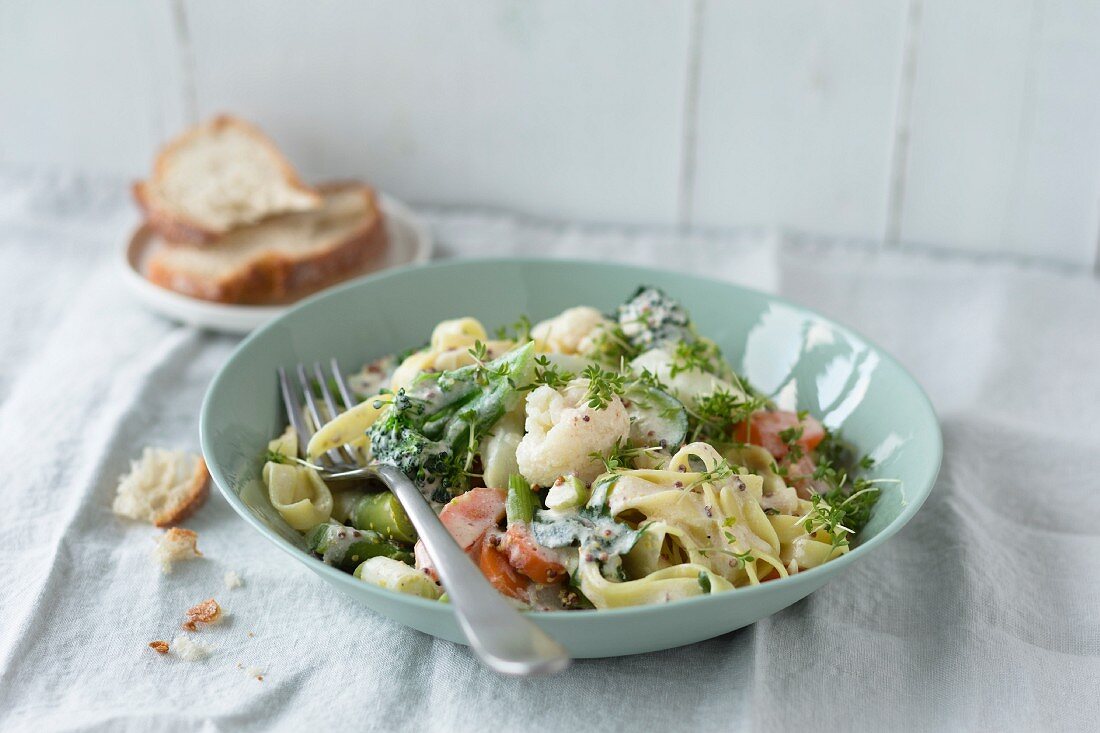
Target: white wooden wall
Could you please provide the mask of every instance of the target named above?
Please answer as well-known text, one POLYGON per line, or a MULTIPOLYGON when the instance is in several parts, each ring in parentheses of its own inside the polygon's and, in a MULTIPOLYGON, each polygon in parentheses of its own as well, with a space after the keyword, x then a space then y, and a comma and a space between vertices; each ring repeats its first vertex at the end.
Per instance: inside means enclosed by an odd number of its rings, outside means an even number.
POLYGON ((710 0, 527 0, 282 2, 274 0, 0 0, 0 164, 55 167, 136 177, 144 173, 158 142, 195 120, 226 110, 254 119, 268 130, 309 177, 364 176, 412 202, 491 206, 550 217, 618 223, 730 227, 760 225, 866 240, 888 247, 926 246, 980 253, 1008 253, 1094 268, 1100 234, 1100 3, 1095 0, 808 0, 781 3, 710 0))

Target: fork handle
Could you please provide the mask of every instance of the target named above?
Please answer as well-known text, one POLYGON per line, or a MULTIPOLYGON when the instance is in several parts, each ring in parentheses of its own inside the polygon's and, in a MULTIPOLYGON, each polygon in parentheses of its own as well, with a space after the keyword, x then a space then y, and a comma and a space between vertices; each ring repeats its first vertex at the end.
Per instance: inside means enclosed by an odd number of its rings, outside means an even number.
POLYGON ((519 612, 502 597, 454 540, 419 490, 401 471, 392 466, 381 465, 374 467, 379 477, 399 500, 431 557, 471 648, 486 665, 499 673, 521 676, 553 673, 564 669, 571 661, 567 651, 519 612))

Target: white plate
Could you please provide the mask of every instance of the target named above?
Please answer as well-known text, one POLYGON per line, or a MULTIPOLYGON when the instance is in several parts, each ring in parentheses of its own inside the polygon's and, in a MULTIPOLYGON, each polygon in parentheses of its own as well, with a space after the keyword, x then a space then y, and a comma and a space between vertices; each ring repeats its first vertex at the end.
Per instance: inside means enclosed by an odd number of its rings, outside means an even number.
MULTIPOLYGON (((124 280, 138 299, 152 311, 173 320, 225 333, 245 334, 287 310, 292 304, 269 306, 230 305, 196 299, 155 285, 143 276, 142 264, 151 252, 163 245, 148 226, 141 225, 120 250, 121 267, 124 280)), ((406 205, 382 193, 379 198, 387 229, 388 239, 386 251, 378 262, 370 261, 370 268, 336 284, 341 284, 387 268, 429 261, 434 244, 427 227, 406 205)))

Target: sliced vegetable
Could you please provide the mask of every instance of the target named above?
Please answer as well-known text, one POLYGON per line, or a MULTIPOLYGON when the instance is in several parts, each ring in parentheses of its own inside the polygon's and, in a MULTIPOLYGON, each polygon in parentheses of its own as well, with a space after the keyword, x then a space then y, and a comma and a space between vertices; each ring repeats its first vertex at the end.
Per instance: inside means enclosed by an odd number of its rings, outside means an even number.
POLYGON ((465 550, 469 549, 488 529, 495 528, 505 516, 505 492, 499 489, 476 488, 454 499, 440 512, 440 519, 459 545, 465 550))
MULTIPOLYGON (((440 512, 439 518, 456 542, 464 551, 476 555, 475 546, 488 530, 496 528, 505 515, 506 493, 500 489, 484 488, 475 488, 451 500, 440 512)), ((434 574, 432 561, 422 543, 418 542, 415 547, 416 565, 434 574)))
POLYGON ((402 506, 394 495, 387 490, 376 494, 367 494, 356 503, 351 514, 352 525, 357 529, 374 531, 385 537, 409 544, 416 542, 417 534, 402 506))
POLYGON ((809 499, 813 494, 823 493, 829 489, 829 485, 825 482, 814 478, 816 467, 814 460, 808 455, 803 454, 795 461, 791 461, 789 453, 786 459, 782 459, 782 466, 786 470, 785 479, 786 483, 796 489, 799 499, 809 499))
POLYGON ((356 489, 343 489, 332 492, 333 502, 332 519, 341 524, 351 524, 350 520, 359 502, 366 496, 366 492, 356 489))
POLYGON ((563 580, 567 575, 564 565, 559 562, 555 553, 539 545, 532 536, 528 525, 522 523, 510 524, 500 547, 507 553, 509 563, 518 571, 539 584, 552 584, 563 580))
POLYGON ((537 502, 529 484, 519 473, 510 474, 506 506, 507 521, 509 525, 519 522, 525 523, 530 522, 533 518, 537 502))
POLYGON ((562 511, 582 506, 587 502, 589 495, 587 485, 582 481, 574 476, 561 478, 553 484, 547 492, 546 503, 549 510, 562 511))
POLYGON ((390 590, 435 600, 439 598, 442 592, 441 587, 425 574, 397 560, 382 556, 376 556, 365 561, 355 569, 354 575, 364 581, 390 590))
POLYGON ((367 559, 377 556, 388 557, 408 564, 412 563, 412 553, 376 532, 368 530, 360 530, 334 523, 325 523, 318 525, 307 533, 306 540, 310 550, 322 556, 323 561, 327 564, 339 567, 350 572, 367 559))
POLYGON ((482 572, 492 585, 500 592, 510 597, 522 600, 526 598, 529 581, 515 570, 509 562, 507 556, 487 541, 481 541, 479 545, 478 564, 482 572))
POLYGON ((825 437, 825 432, 821 423, 811 416, 803 415, 788 411, 759 411, 753 413, 747 424, 741 421, 735 428, 734 437, 741 442, 761 446, 767 450, 778 460, 785 458, 794 445, 799 445, 804 452, 812 451, 825 437))

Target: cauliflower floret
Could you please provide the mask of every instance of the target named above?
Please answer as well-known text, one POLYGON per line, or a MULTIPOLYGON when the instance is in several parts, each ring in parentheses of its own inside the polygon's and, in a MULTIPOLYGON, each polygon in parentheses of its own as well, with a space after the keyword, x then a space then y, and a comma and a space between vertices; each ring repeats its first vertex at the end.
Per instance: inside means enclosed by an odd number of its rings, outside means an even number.
POLYGON ((573 475, 589 483, 604 471, 603 463, 589 455, 594 452, 606 454, 620 441, 627 438, 630 428, 629 416, 619 397, 614 397, 600 410, 589 407, 586 402, 587 380, 574 380, 560 392, 544 385, 531 392, 526 399, 526 433, 516 449, 516 456, 520 472, 530 483, 545 486, 551 485, 559 476, 573 475))
POLYGON ((597 309, 587 306, 581 306, 567 309, 557 316, 539 323, 531 329, 531 334, 536 342, 538 350, 568 354, 588 354, 595 348, 597 339, 609 322, 597 309))

